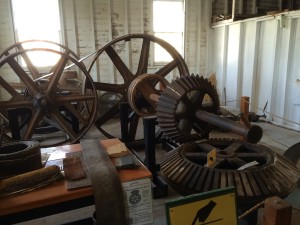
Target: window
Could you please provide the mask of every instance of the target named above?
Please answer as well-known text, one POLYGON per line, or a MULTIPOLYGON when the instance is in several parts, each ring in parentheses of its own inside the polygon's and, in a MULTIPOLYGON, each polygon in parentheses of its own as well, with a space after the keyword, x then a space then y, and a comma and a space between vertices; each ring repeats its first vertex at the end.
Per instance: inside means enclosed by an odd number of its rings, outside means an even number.
MULTIPOLYGON (((61 43, 60 33, 60 21, 58 0, 12 0, 13 12, 13 16, 15 28, 16 41, 20 42, 30 40, 46 40, 58 43, 61 43)), ((53 66, 57 61, 59 56, 56 54, 47 54, 47 52, 44 54, 31 52, 29 56, 31 60, 35 65, 40 67, 53 66)), ((59 50, 59 46, 38 42, 33 42, 22 45, 25 48, 49 48, 59 50)), ((22 65, 26 65, 23 62, 22 65)))
MULTIPOLYGON (((162 39, 166 41, 170 44, 183 56, 184 22, 184 0, 175 0, 171 1, 161 0, 154 0, 153 5, 153 27, 155 36, 162 39)), ((159 46, 155 44, 154 51, 154 62, 156 63, 170 61, 171 56, 159 46)))

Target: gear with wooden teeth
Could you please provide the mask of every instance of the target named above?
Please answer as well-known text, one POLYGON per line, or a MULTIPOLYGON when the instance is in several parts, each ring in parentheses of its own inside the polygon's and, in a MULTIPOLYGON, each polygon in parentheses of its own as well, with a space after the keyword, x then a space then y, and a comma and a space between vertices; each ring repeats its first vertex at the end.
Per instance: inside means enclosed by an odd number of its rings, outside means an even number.
POLYGON ((300 175, 300 171, 294 164, 284 157, 272 151, 265 146, 253 144, 234 139, 211 139, 201 142, 188 142, 167 153, 160 163, 162 173, 168 183, 178 192, 183 195, 188 195, 216 189, 220 189, 232 186, 236 187, 239 204, 257 203, 268 197, 275 196, 285 197, 296 187, 296 183, 300 175), (214 162, 208 166, 208 161, 207 156, 213 149, 216 153, 216 157, 214 162))
POLYGON ((158 125, 164 133, 165 136, 175 142, 179 143, 183 143, 196 138, 199 139, 199 135, 206 136, 212 128, 212 126, 204 121, 198 119, 196 115, 197 110, 201 110, 218 115, 220 111, 220 106, 218 94, 213 85, 206 79, 197 75, 196 76, 192 74, 193 75, 178 78, 171 83, 167 87, 161 95, 159 101, 157 108, 157 117, 158 125))

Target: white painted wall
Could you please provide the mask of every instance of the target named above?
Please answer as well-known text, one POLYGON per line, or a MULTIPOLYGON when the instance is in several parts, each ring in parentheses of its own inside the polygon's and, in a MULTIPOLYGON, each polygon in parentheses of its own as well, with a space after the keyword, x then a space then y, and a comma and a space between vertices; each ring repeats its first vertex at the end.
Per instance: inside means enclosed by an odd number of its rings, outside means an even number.
POLYGON ((217 87, 219 93, 223 93, 221 102, 224 101, 224 89, 226 89, 227 105, 239 107, 241 96, 249 96, 251 103, 251 111, 261 114, 266 102, 268 101, 268 105, 266 109, 267 115, 269 120, 282 125, 287 125, 294 129, 299 129, 300 115, 300 80, 300 68, 299 64, 300 52, 300 14, 299 10, 274 16, 269 16, 230 23, 225 23, 213 26, 210 33, 212 42, 211 47, 212 45, 208 69, 216 71, 219 83, 217 87))

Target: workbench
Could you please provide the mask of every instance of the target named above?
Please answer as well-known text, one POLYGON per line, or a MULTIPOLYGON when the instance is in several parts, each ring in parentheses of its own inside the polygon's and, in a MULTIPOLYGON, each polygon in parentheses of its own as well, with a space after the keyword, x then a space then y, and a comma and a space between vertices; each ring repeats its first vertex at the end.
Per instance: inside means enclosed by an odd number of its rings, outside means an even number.
MULTIPOLYGON (((92 205, 94 204, 93 187, 87 187, 71 190, 67 190, 66 185, 67 181, 64 179, 46 186, 29 192, 8 196, 0 199, 0 224, 10 224, 22 222, 55 214, 92 205)), ((121 182, 126 182, 144 178, 151 178, 151 173, 141 162, 141 166, 136 169, 130 169, 118 170, 118 174, 121 182)), ((54 160, 65 158, 66 153, 82 151, 80 144, 74 144, 72 145, 67 145, 55 147, 51 147, 52 153, 48 161, 51 165, 51 161, 54 160)))

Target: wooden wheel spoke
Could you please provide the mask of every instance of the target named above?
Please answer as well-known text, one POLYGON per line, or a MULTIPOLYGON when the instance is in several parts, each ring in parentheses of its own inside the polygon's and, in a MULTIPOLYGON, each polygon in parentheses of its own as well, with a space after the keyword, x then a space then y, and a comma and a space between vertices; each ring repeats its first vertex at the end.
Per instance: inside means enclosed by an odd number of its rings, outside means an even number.
POLYGON ((168 63, 168 64, 164 66, 159 70, 154 74, 156 74, 160 75, 164 77, 177 67, 177 62, 178 61, 174 60, 168 63))
POLYGON ((215 149, 217 148, 207 143, 199 143, 198 146, 202 151, 207 153, 214 149, 215 149))
POLYGON ((228 158, 227 161, 228 163, 234 166, 239 167, 240 167, 248 163, 248 162, 243 160, 243 159, 235 157, 231 158, 228 158))
POLYGON ((95 125, 97 126, 101 126, 112 118, 119 112, 119 105, 117 104, 115 105, 106 112, 99 118, 95 121, 95 125))
POLYGON ((129 82, 130 78, 134 76, 119 56, 116 52, 112 47, 113 46, 109 46, 106 50, 106 52, 112 61, 114 65, 122 76, 125 82, 125 83, 129 82))
POLYGON ((242 146, 242 143, 236 142, 231 143, 228 147, 227 146, 224 150, 224 151, 229 152, 235 152, 239 150, 242 146))
POLYGON ((139 61, 139 65, 137 71, 137 75, 143 74, 147 72, 148 62, 149 55, 150 49, 150 40, 146 39, 143 40, 142 48, 139 61))
POLYGON ((218 168, 222 167, 222 166, 226 160, 224 159, 217 159, 213 164, 208 167, 213 168, 218 168))
POLYGON ((65 102, 77 102, 93 100, 95 97, 94 95, 90 94, 84 94, 86 95, 80 94, 76 94, 72 95, 64 95, 66 96, 61 95, 57 96, 55 100, 56 100, 56 103, 63 104, 65 102))
POLYGON ((55 109, 50 113, 52 118, 58 123, 62 130, 63 131, 69 136, 71 140, 74 140, 76 137, 76 133, 75 133, 70 125, 71 124, 68 124, 66 120, 57 109, 55 109))
POLYGON ((10 58, 12 59, 8 59, 8 63, 13 70, 20 79, 28 89, 30 91, 34 94, 37 94, 39 90, 38 89, 38 88, 34 82, 28 75, 24 70, 15 60, 16 59, 10 58))
POLYGON ((45 117, 44 116, 43 121, 56 128, 59 130, 63 130, 62 129, 58 123, 54 121, 47 117, 45 117))
MULTIPOLYGON (((57 86, 59 80, 63 72, 68 61, 68 57, 62 55, 60 59, 55 66, 53 72, 52 77, 51 75, 47 90, 48 95, 52 96, 50 95, 53 93, 57 86)), ((69 51, 66 51, 67 56, 69 53, 69 51)))
POLYGON ((84 123, 88 122, 86 120, 80 113, 76 108, 75 106, 70 103, 65 103, 64 105, 68 111, 74 115, 80 122, 84 124, 84 123))
POLYGON ((32 102, 28 100, 17 100, 13 99, 13 101, 1 101, 0 104, 0 108, 4 110, 10 109, 21 108, 28 108, 32 107, 32 102))
POLYGON ((28 124, 27 123, 27 128, 24 134, 23 138, 26 139, 30 139, 35 131, 35 130, 39 124, 42 119, 44 115, 43 111, 40 109, 35 110, 37 111, 33 111, 32 115, 28 124))
POLYGON ((237 152, 236 155, 238 158, 247 159, 247 161, 253 159, 263 159, 267 158, 266 154, 262 152, 263 153, 255 152, 237 152))
MULTIPOLYGON (((31 74, 33 78, 33 79, 37 79, 39 76, 39 72, 35 66, 34 66, 29 57, 27 53, 25 51, 22 55, 22 57, 24 60, 27 66, 27 67, 31 74)), ((20 44, 21 45, 17 45, 17 47, 20 51, 24 51, 24 49, 22 45, 20 44)))
POLYGON ((207 153, 205 152, 186 152, 185 155, 187 158, 198 159, 203 159, 203 160, 207 159, 207 153))
POLYGON ((0 76, 0 84, 13 98, 17 98, 15 97, 20 96, 20 94, 10 85, 0 76))
POLYGON ((112 84, 106 83, 96 82, 94 83, 97 90, 109 92, 114 93, 118 93, 123 94, 125 90, 125 85, 123 84, 112 84))

